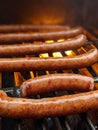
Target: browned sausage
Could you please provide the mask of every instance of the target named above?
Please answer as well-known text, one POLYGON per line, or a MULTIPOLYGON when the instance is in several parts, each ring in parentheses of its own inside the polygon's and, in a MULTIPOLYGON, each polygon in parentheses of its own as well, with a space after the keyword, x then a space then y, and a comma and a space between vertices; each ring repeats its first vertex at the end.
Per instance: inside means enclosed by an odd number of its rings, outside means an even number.
POLYGON ((14 71, 14 72, 17 71, 21 71, 38 70, 61 70, 66 69, 81 68, 89 66, 97 62, 98 60, 98 50, 96 49, 92 49, 87 53, 76 56, 70 57, 57 57, 59 58, 54 57, 42 58, 37 57, 33 58, 29 57, 25 58, 1 58, 0 61, 0 70, 1 72, 6 71, 11 71, 9 72, 14 71))
POLYGON ((0 45, 0 56, 19 56, 29 54, 27 55, 32 54, 36 54, 48 52, 53 52, 65 50, 76 49, 82 46, 87 40, 85 35, 81 34, 77 36, 76 37, 71 39, 72 40, 65 40, 64 42, 56 43, 47 44, 45 43, 39 44, 41 43, 37 44, 20 44, 16 45, 18 44, 14 45, 16 44, 12 45, 0 45))
POLYGON ((14 98, 5 96, 5 97, 1 95, 0 98, 0 117, 20 118, 34 118, 51 117, 56 116, 67 115, 79 113, 94 109, 98 109, 98 90, 94 91, 88 92, 86 92, 79 94, 68 95, 64 96, 48 98, 40 99, 32 99, 18 98, 14 98))
POLYGON ((81 68, 85 67, 90 66, 98 61, 98 50, 96 49, 91 49, 91 50, 84 54, 78 55, 79 56, 67 57, 61 57, 55 58, 57 57, 40 58, 37 57, 33 58, 29 57, 25 58, 1 58, 0 61, 0 70, 1 72, 6 71, 21 71, 38 70, 61 70, 68 69, 81 68))
POLYGON ((64 31, 53 32, 39 33, 41 32, 37 33, 16 33, 4 34, 0 34, 0 43, 13 43, 17 42, 15 43, 22 42, 28 42, 32 41, 30 42, 37 40, 57 40, 63 38, 68 38, 76 36, 82 33, 83 33, 83 29, 80 27, 76 27, 78 28, 74 28, 64 31))
POLYGON ((21 96, 23 97, 27 97, 27 96, 40 94, 50 92, 61 90, 70 90, 85 91, 89 91, 94 89, 94 79, 90 77, 86 76, 84 76, 77 74, 70 74, 67 73, 63 74, 56 74, 46 75, 34 78, 35 79, 30 79, 23 82, 20 88, 21 92, 21 96))
POLYGON ((29 31, 34 32, 41 32, 56 31, 67 30, 71 28, 68 26, 54 25, 26 25, 22 24, 24 25, 20 24, 22 25, 0 25, 0 33, 9 33, 24 32, 31 32, 29 31))

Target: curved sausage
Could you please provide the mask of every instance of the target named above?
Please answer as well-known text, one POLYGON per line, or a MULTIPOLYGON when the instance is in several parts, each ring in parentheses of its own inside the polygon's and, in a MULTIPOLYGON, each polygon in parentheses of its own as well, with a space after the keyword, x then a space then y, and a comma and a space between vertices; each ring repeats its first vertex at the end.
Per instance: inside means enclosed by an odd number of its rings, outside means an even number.
POLYGON ((44 32, 42 33, 38 32, 40 33, 35 32, 37 33, 16 33, 4 34, 0 34, 0 43, 13 43, 17 42, 15 43, 22 42, 27 42, 39 40, 41 41, 42 40, 56 40, 64 38, 69 38, 74 37, 82 33, 83 33, 83 28, 79 27, 75 27, 77 28, 73 28, 65 31, 52 32, 48 32, 44 33, 44 32))
POLYGON ((40 58, 37 57, 33 58, 29 57, 25 58, 1 58, 0 61, 0 70, 1 72, 6 71, 11 71, 9 72, 14 71, 12 72, 18 71, 22 71, 39 70, 61 70, 68 69, 81 68, 85 67, 90 66, 98 61, 98 50, 96 49, 91 49, 91 50, 84 54, 78 55, 79 56, 67 57, 61 57, 55 58, 57 57, 40 58))
POLYGON ((68 95, 64 96, 48 98, 38 99, 34 99, 16 98, 8 97, 6 96, 0 97, 0 117, 20 118, 36 118, 49 117, 58 116, 74 114, 89 111, 87 110, 98 109, 98 90, 95 91, 87 92, 86 92, 79 94, 68 95))
POLYGON ((20 44, 16 45, 18 44, 14 45, 16 44, 12 45, 0 45, 0 56, 19 56, 23 55, 36 54, 50 52, 62 51, 65 50, 63 51, 74 49, 76 49, 80 47, 85 44, 85 43, 87 40, 85 35, 81 34, 80 35, 75 37, 75 38, 70 39, 72 40, 65 40, 64 42, 56 43, 47 44, 45 43, 39 44, 41 43, 37 44, 20 44))
POLYGON ((29 31, 34 32, 43 32, 54 31, 58 31, 67 30, 71 28, 68 26, 54 25, 23 25, 25 24, 18 25, 14 24, 16 25, 0 25, 0 33, 11 33, 26 32, 31 32, 29 31))
POLYGON ((85 91, 89 91, 94 89, 94 79, 90 77, 86 76, 84 76, 77 74, 70 74, 67 73, 63 74, 55 74, 40 76, 33 79, 31 79, 24 81, 20 87, 21 96, 24 97, 28 97, 28 96, 40 94, 50 92, 61 90, 68 90, 85 91))

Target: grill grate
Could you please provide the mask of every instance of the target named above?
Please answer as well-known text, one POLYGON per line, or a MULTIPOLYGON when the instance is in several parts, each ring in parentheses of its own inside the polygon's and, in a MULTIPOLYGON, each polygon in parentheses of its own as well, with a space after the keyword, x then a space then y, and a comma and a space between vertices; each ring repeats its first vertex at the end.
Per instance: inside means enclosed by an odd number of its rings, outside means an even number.
MULTIPOLYGON (((95 113, 93 112, 87 112, 89 113, 84 113, 66 116, 56 117, 51 118, 33 119, 17 119, 1 118, 0 121, 0 129, 7 130, 13 129, 14 130, 56 130, 54 129, 59 130, 97 130, 98 128, 98 116, 96 119, 92 119, 92 113, 95 113)), ((86 68, 69 70, 57 71, 41 71, 15 72, 6 72, 0 73, 0 88, 2 85, 2 89, 10 96, 15 97, 19 97, 20 93, 18 87, 16 86, 20 86, 20 85, 24 80, 38 76, 46 74, 59 73, 65 73, 67 72, 72 73, 76 73, 86 75, 93 77, 97 77, 98 73, 98 63, 86 68)), ((89 33, 85 30, 85 32, 84 32, 87 36, 89 40, 84 46, 76 50, 72 51, 61 52, 57 52, 46 54, 34 55, 38 57, 39 56, 43 57, 44 56, 54 56, 54 57, 58 56, 58 55, 62 57, 63 56, 76 55, 78 55, 84 53, 93 48, 98 48, 98 42, 96 38, 94 37, 96 39, 92 39, 93 35, 89 33), (95 42, 91 42, 91 40, 96 40, 95 42)), ((56 91, 52 93, 38 95, 33 98, 38 98, 49 97, 58 96, 66 94, 70 94, 74 92, 70 91, 71 92, 64 91, 60 91, 58 92, 56 91)), ((95 84, 95 88, 98 88, 98 84, 96 82, 95 84)), ((95 114, 97 114, 96 112, 95 114)))

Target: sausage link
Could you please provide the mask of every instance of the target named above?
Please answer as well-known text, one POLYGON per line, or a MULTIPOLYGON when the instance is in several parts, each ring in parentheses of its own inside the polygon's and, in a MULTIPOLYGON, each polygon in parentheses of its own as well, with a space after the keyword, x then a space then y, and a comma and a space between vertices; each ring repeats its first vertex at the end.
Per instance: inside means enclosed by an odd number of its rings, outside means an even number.
POLYGON ((2 90, 0 90, 0 97, 2 98, 3 97, 7 97, 7 94, 2 90))
POLYGON ((20 87, 21 96, 23 97, 27 97, 28 96, 40 94, 50 92, 61 90, 70 90, 85 91, 89 91, 94 89, 94 79, 90 77, 86 76, 84 76, 77 74, 71 74, 65 73, 67 74, 56 74, 46 75, 34 78, 35 79, 31 79, 24 81, 20 87))
POLYGON ((80 47, 85 44, 85 43, 87 40, 85 35, 81 34, 77 36, 76 37, 71 39, 72 40, 65 40, 64 42, 56 43, 47 44, 45 43, 39 44, 41 43, 37 44, 20 44, 16 45, 18 44, 14 45, 16 44, 12 45, 0 45, 0 56, 19 56, 23 55, 36 54, 50 52, 62 51, 65 50, 63 51, 74 49, 76 49, 80 47))
POLYGON ((95 91, 86 92, 79 94, 68 95, 57 97, 46 98, 40 99, 31 99, 19 98, 15 98, 4 96, 6 97, 2 96, 0 98, 0 117, 20 118, 36 118, 49 117, 58 116, 74 114, 89 111, 87 110, 98 109, 98 90, 95 91))
POLYGON ((10 33, 25 32, 31 32, 29 31, 34 32, 43 32, 54 31, 58 31, 67 30, 71 28, 68 26, 54 25, 26 25, 22 24, 20 25, 0 25, 0 33, 10 33))
POLYGON ((36 33, 16 33, 4 34, 0 34, 0 43, 13 43, 17 42, 15 43, 22 42, 28 42, 32 41, 30 42, 37 40, 57 40, 63 38, 67 38, 74 37, 82 33, 83 33, 83 28, 79 27, 75 27, 77 28, 73 28, 65 31, 52 32, 48 32, 44 33, 44 32, 42 33, 38 32, 40 33, 34 32, 36 33))
POLYGON ((98 61, 98 50, 96 49, 91 49, 91 50, 84 54, 78 55, 79 56, 67 57, 61 57, 55 58, 57 57, 40 58, 37 57, 33 58, 29 57, 25 58, 1 58, 0 61, 0 70, 1 72, 6 71, 11 71, 9 72, 14 71, 12 72, 18 71, 22 71, 39 70, 61 70, 68 69, 81 68, 85 67, 90 66, 98 61))

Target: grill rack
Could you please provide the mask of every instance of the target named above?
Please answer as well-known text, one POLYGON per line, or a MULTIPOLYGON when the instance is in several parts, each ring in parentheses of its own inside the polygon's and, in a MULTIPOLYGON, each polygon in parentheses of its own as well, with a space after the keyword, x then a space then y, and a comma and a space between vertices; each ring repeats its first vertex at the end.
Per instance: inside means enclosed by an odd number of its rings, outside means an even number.
MULTIPOLYGON (((79 114, 71 115, 67 116, 55 117, 51 118, 33 119, 15 119, 5 118, 1 118, 0 123, 0 129, 7 130, 13 129, 14 130, 33 130, 31 129, 38 130, 55 130, 53 129, 60 130, 97 130, 98 128, 98 119, 97 122, 93 122, 88 114, 89 113, 81 113, 79 114)), ((15 84, 14 73, 3 72, 1 77, 0 75, 0 77, 2 80, 2 89, 10 96, 15 97, 19 97, 20 93, 18 86, 15 84), (13 86, 14 87, 9 87, 9 86, 13 86)), ((82 47, 77 50, 74 50, 74 52, 76 55, 84 53, 84 52, 89 50, 94 47, 98 48, 98 43, 97 39, 93 39, 94 41, 92 42, 90 37, 86 34, 88 37, 89 41, 82 47)), ((98 76, 98 72, 96 70, 96 66, 98 66, 98 64, 85 68, 81 69, 73 69, 72 72, 75 73, 86 74, 91 76, 96 77, 98 76), (90 74, 88 73, 89 71, 90 73, 90 74)), ((58 96, 66 94, 71 94, 74 92, 72 91, 69 92, 65 91, 61 91, 57 92, 57 91, 53 93, 44 94, 35 96, 34 98, 40 98, 47 97, 58 96)), ((26 79, 31 78, 29 72, 21 72, 21 75, 26 79)), ((34 71, 34 77, 46 74, 48 74, 44 71, 40 71, 38 72, 34 71)), ((67 71, 65 70, 63 71, 57 71, 56 73, 63 73, 67 71)), ((61 52, 62 55, 65 56, 66 56, 65 52, 61 52)), ((49 71, 49 75, 50 73, 54 73, 56 72, 54 71, 49 71)), ((52 52, 51 54, 50 52, 49 56, 53 56, 52 52)), ((71 72, 70 69, 69 72, 71 72)), ((98 86, 97 83, 96 86, 98 86)))

